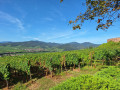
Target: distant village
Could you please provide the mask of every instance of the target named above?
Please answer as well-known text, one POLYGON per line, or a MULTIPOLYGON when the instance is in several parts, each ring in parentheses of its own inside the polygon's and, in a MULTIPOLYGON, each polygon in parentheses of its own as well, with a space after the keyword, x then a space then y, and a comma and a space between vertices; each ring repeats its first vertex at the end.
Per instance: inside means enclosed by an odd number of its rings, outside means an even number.
MULTIPOLYGON (((12 52, 0 53, 0 57, 5 56, 3 55, 12 56, 21 55, 22 53, 28 53, 32 52, 30 53, 35 52, 44 52, 45 50, 41 48, 37 48, 35 49, 24 49, 23 48, 24 52, 12 52)), ((23 54, 23 55, 24 55, 25 54, 23 54)))
POLYGON ((45 50, 41 48, 38 48, 34 49, 24 49, 25 51, 30 52, 36 52, 43 51, 45 50))

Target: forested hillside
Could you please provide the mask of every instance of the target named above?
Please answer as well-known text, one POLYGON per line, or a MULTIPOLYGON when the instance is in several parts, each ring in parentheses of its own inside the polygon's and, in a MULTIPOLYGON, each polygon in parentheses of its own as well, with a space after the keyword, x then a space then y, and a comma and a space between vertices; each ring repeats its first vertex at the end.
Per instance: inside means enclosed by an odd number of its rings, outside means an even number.
POLYGON ((95 44, 87 42, 83 43, 81 43, 73 42, 64 44, 56 43, 47 42, 37 41, 28 41, 24 42, 4 42, 0 43, 0 53, 11 52, 28 52, 32 51, 30 52, 41 51, 62 51, 77 50, 91 47, 95 47, 99 46, 99 44, 95 44))

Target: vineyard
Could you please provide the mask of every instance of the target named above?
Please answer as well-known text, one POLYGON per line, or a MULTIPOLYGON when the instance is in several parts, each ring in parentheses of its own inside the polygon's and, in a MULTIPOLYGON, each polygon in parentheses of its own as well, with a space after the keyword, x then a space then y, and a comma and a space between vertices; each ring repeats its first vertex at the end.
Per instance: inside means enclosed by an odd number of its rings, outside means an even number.
POLYGON ((103 70, 99 71, 94 75, 88 75, 90 74, 86 75, 79 75, 81 76, 71 78, 64 82, 60 84, 59 84, 56 86, 52 88, 49 89, 52 90, 120 90, 120 79, 119 81, 120 73, 120 69, 116 67, 112 66, 109 67, 105 69, 101 69, 103 70))
MULTIPOLYGON (((70 51, 58 52, 47 53, 33 54, 24 55, 16 56, 10 56, 0 57, 0 86, 1 84, 0 88, 7 87, 13 83, 13 78, 18 78, 18 76, 23 76, 21 77, 24 83, 31 79, 35 77, 35 76, 39 77, 50 74, 52 78, 57 72, 59 72, 66 71, 71 69, 71 70, 75 68, 79 68, 79 72, 81 68, 87 65, 88 66, 90 66, 96 68, 96 66, 102 65, 115 66, 119 67, 120 65, 120 41, 119 43, 111 42, 107 42, 109 43, 105 43, 96 48, 79 50, 70 51), (3 82, 7 83, 5 84, 7 85, 2 85, 3 82)), ((83 76, 80 78, 88 78, 88 80, 90 80, 94 77, 90 76, 83 76)), ((96 77, 95 79, 97 79, 96 77)))

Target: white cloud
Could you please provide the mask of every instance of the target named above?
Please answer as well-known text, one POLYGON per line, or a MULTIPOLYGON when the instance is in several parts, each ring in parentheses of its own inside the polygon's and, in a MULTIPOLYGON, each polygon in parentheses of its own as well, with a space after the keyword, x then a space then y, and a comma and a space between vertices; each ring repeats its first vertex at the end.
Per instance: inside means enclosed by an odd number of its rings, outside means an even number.
POLYGON ((41 40, 37 37, 33 37, 29 36, 24 36, 22 38, 26 39, 37 40, 41 40))
POLYGON ((10 22, 17 25, 17 27, 21 30, 25 29, 24 28, 23 23, 17 18, 12 16, 7 13, 0 11, 0 18, 1 18, 10 22))
POLYGON ((60 39, 61 38, 62 39, 75 38, 79 36, 82 36, 86 34, 87 33, 86 29, 85 31, 79 31, 79 33, 74 31, 68 30, 63 30, 65 31, 61 33, 57 32, 59 33, 54 33, 50 36, 49 34, 50 37, 47 38, 47 40, 60 39))
POLYGON ((64 42, 69 42, 77 40, 75 39, 79 40, 77 39, 81 40, 79 39, 88 33, 87 32, 86 30, 82 31, 77 31, 67 30, 63 30, 63 32, 57 31, 59 32, 49 32, 43 33, 45 32, 38 34, 40 35, 34 36, 30 37, 32 36, 27 36, 23 37, 24 39, 33 40, 38 40, 42 41, 40 40, 48 42, 54 42, 52 41, 61 43, 64 42))
POLYGON ((64 32, 60 33, 53 33, 50 35, 48 35, 50 36, 46 39, 49 40, 60 38, 66 37, 72 34, 72 32, 69 32, 65 33, 67 32, 64 32))
POLYGON ((35 40, 39 40, 39 38, 32 38, 35 40))

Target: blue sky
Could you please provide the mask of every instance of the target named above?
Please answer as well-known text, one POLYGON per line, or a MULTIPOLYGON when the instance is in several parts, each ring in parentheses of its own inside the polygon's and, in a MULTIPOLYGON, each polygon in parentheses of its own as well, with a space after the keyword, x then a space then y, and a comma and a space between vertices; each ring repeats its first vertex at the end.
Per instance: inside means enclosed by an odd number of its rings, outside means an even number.
POLYGON ((81 5, 81 1, 83 0, 64 0, 64 2, 60 4, 60 0, 0 0, 0 41, 23 41, 36 40, 48 42, 64 43, 73 42, 80 42, 78 43, 86 42, 90 42, 98 44, 105 43, 107 42, 107 39, 111 38, 120 37, 120 26, 119 22, 115 22, 112 27, 111 27, 106 31, 101 30, 97 31, 96 30, 97 22, 95 21, 88 21, 84 23, 81 30, 72 30, 72 25, 68 25, 69 20, 74 20, 79 13, 85 11, 85 7, 81 5))

